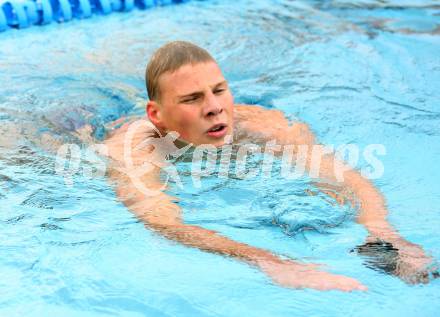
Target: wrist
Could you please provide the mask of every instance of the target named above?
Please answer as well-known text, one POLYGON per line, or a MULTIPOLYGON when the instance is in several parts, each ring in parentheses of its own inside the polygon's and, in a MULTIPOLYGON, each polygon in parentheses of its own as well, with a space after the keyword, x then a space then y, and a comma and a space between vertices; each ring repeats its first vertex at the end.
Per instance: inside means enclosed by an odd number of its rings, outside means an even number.
POLYGON ((270 267, 274 265, 279 265, 284 263, 284 261, 280 258, 272 254, 269 255, 264 257, 260 257, 254 260, 253 263, 258 267, 261 269, 264 269, 270 267))
POLYGON ((401 239, 400 235, 394 227, 389 224, 386 220, 374 221, 368 221, 369 220, 362 222, 362 223, 368 231, 370 238, 374 238, 384 240, 386 240, 390 242, 401 239))

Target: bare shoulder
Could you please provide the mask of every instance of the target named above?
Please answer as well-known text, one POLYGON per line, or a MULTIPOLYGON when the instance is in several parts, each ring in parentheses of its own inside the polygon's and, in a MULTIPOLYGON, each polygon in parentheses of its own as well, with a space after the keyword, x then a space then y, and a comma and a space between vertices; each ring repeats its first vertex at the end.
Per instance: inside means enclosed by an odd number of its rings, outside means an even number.
POLYGON ((265 109, 264 107, 256 105, 251 105, 237 104, 235 106, 235 110, 234 114, 237 121, 247 121, 260 123, 266 121, 266 122, 271 121, 278 124, 278 125, 282 124, 288 126, 288 121, 284 115, 282 111, 271 109, 265 109))
POLYGON ((148 120, 142 118, 138 118, 129 121, 114 130, 110 133, 105 141, 108 151, 108 156, 113 160, 119 162, 123 161, 124 157, 124 151, 130 150, 130 154, 138 156, 143 155, 139 151, 141 144, 154 136, 156 132, 148 120))
MULTIPOLYGON (((107 154, 110 160, 108 175, 114 185, 118 198, 133 211, 140 216, 140 210, 135 209, 135 204, 141 204, 141 206, 146 207, 148 198, 150 198, 151 193, 156 191, 159 193, 162 186, 159 179, 160 169, 151 162, 156 160, 152 155, 155 148, 152 141, 155 139, 156 131, 149 121, 141 118, 128 121, 111 132, 105 142, 107 149, 107 154)), ((149 199, 149 204, 153 201, 149 199)))
POLYGON ((288 139, 289 139, 291 144, 302 145, 307 145, 316 144, 316 140, 315 136, 310 127, 307 123, 300 122, 296 122, 289 127, 289 135, 288 139))
POLYGON ((151 163, 152 155, 154 148, 151 141, 156 137, 156 131, 147 120, 139 118, 125 123, 111 132, 105 142, 111 162, 108 175, 119 200, 125 204, 135 215, 150 225, 165 226, 180 224, 180 209, 174 202, 174 198, 162 192, 165 187, 160 180, 160 168, 151 163))
POLYGON ((266 109, 260 106, 239 104, 235 106, 235 117, 236 133, 242 138, 259 141, 268 141, 273 139, 282 144, 314 144, 315 140, 314 135, 308 124, 301 122, 295 122, 291 124, 282 111, 271 109, 266 109))

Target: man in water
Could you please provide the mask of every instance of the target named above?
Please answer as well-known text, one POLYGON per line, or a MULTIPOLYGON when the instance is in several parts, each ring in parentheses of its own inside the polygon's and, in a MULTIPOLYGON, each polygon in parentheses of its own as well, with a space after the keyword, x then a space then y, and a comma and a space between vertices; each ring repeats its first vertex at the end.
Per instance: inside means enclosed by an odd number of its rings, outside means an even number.
MULTIPOLYGON (((305 123, 296 123, 291 125, 279 110, 267 110, 259 106, 235 105, 230 89, 217 63, 207 51, 190 43, 178 41, 166 44, 155 52, 147 67, 146 76, 149 99, 146 109, 149 121, 155 126, 141 125, 134 131, 129 129, 132 123, 126 123, 114 131, 106 141, 113 166, 109 176, 115 181, 117 195, 132 212, 150 228, 165 237, 188 246, 234 258, 254 266, 264 272, 278 285, 295 288, 312 288, 320 290, 338 289, 343 291, 366 290, 365 286, 355 279, 322 271, 318 266, 280 257, 272 252, 234 241, 213 231, 183 222, 180 208, 171 197, 161 190, 155 195, 150 195, 139 189, 139 184, 131 181, 133 174, 138 175, 141 185, 154 190, 164 187, 159 178, 160 167, 145 169, 144 160, 151 154, 152 146, 142 146, 146 141, 153 141, 173 131, 179 138, 174 143, 178 148, 189 144, 222 147, 231 135, 235 144, 250 142, 260 144, 273 140, 279 145, 304 145, 311 149, 316 144, 314 135, 305 123), (127 148, 130 153, 130 164, 127 168, 127 148), (127 133, 132 133, 127 143, 127 133)), ((384 198, 374 185, 357 172, 336 160, 333 154, 322 155, 318 173, 320 180, 338 185, 351 193, 360 207, 357 221, 365 226, 369 234, 368 242, 357 250, 361 253, 368 254, 368 248, 383 245, 395 251, 392 273, 409 282, 419 282, 426 277, 426 268, 433 261, 419 246, 406 241, 386 219, 387 211, 384 198), (338 168, 343 177, 343 182, 335 177, 338 168)), ((312 163, 311 155, 306 155, 305 166, 310 172, 312 163)), ((327 192, 339 201, 345 197, 327 192)))

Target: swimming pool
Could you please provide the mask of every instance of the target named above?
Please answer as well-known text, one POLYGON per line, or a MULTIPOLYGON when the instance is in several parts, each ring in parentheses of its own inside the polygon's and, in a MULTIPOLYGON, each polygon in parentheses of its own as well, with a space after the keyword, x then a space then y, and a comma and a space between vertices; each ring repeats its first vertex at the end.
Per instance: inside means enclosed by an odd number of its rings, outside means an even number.
POLYGON ((312 188, 306 178, 288 182, 277 177, 262 181, 257 178, 248 181, 205 179, 203 188, 194 188, 188 180, 185 190, 172 193, 181 197, 186 221, 216 230, 234 239, 313 262, 325 263, 332 272, 353 276, 369 287, 369 291, 349 293, 285 289, 272 284, 263 274, 247 265, 170 242, 145 229, 118 200, 104 177, 86 178, 79 169, 70 188, 54 171, 55 159, 50 150, 65 142, 80 142, 72 131, 82 122, 91 122, 96 140, 103 140, 106 123, 122 116, 143 114, 146 96, 143 77, 145 63, 155 48, 170 40, 186 39, 204 46, 217 58, 231 84, 237 102, 258 104, 282 110, 289 116, 309 123, 323 144, 353 143, 362 146, 374 143, 386 146, 387 155, 381 158, 385 169, 383 177, 374 181, 387 198, 391 221, 408 240, 420 244, 436 259, 440 259, 440 219, 438 215, 440 175, 437 163, 440 158, 440 104, 439 9, 435 2, 315 1, 225 1, 197 2, 109 16, 0 34, 0 114, 2 134, 0 141, 0 255, 0 316, 316 316, 437 316, 440 310, 439 279, 427 285, 409 286, 398 279, 366 267, 362 258, 349 251, 365 241, 366 230, 352 220, 353 211, 328 204, 321 196, 306 196, 305 191, 312 188))

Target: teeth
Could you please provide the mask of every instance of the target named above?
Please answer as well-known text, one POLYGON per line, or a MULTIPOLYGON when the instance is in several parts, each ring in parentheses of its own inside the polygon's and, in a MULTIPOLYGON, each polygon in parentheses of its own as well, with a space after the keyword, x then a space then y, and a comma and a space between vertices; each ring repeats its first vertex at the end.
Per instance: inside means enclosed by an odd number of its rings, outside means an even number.
POLYGON ((220 131, 218 130, 222 129, 222 126, 220 126, 218 127, 210 130, 213 132, 220 131))

